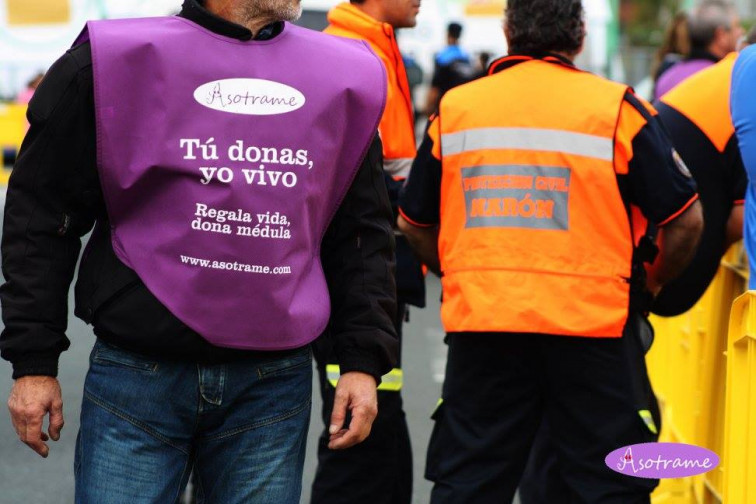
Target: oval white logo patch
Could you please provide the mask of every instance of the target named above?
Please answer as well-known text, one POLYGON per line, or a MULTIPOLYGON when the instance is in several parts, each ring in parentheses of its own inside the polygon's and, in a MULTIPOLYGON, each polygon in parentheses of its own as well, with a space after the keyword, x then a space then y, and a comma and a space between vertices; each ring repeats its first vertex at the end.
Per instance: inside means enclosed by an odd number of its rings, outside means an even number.
POLYGON ((229 113, 251 115, 274 115, 287 113, 301 108, 305 103, 305 96, 297 89, 278 82, 260 79, 251 79, 235 78, 209 82, 198 87, 194 93, 194 98, 199 104, 212 109, 229 113))

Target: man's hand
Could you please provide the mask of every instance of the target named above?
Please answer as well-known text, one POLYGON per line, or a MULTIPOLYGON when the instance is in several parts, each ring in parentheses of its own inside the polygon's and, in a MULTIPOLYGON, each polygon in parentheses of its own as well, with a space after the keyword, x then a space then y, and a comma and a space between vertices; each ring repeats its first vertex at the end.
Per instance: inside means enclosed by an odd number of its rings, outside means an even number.
POLYGON ((20 439, 41 456, 46 458, 49 453, 49 447, 45 442, 51 439, 58 442, 64 423, 61 390, 58 379, 47 376, 25 376, 16 380, 10 394, 8 405, 14 427, 20 439), (48 411, 50 416, 48 434, 43 432, 43 421, 48 411))
POLYGON ((369 374, 358 372, 349 372, 342 375, 339 379, 335 393, 334 405, 329 429, 330 437, 328 447, 335 450, 348 448, 365 440, 370 433, 373 422, 377 415, 378 410, 377 401, 377 385, 375 379, 369 374), (348 429, 344 428, 347 411, 351 412, 351 420, 348 429))

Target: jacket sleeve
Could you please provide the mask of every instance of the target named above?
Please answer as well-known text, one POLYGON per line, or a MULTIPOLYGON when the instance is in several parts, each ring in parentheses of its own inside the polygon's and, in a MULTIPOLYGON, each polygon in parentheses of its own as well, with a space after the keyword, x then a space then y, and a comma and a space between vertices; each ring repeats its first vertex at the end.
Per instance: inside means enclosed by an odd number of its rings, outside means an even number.
POLYGON ((331 298, 331 316, 330 333, 342 373, 360 371, 373 375, 379 383, 380 377, 395 366, 398 358, 398 341, 394 326, 396 307, 396 291, 394 277, 394 255, 395 245, 392 227, 393 218, 382 167, 381 142, 376 136, 341 206, 335 216, 324 238, 322 250, 322 260, 331 298))
POLYGON ((756 78, 756 46, 752 45, 741 52, 736 61, 732 77, 731 102, 731 108, 733 121, 736 131, 742 159, 748 176, 753 180, 756 173, 756 102, 753 98, 753 83, 756 78))
POLYGON ((384 178, 392 211, 393 218, 393 222, 395 222, 399 215, 398 210, 398 206, 399 196, 406 179, 397 180, 392 177, 388 173, 384 172, 384 178))
POLYGON ((81 245, 80 237, 90 230, 95 220, 85 198, 81 198, 83 184, 81 174, 83 167, 89 167, 95 178, 95 148, 94 113, 90 48, 87 44, 68 52, 52 66, 32 99, 27 114, 30 126, 9 182, 4 217, 1 249, 4 283, 0 289, 4 329, 0 337, 0 352, 3 358, 12 362, 14 379, 27 375, 56 376, 59 354, 70 346, 65 333, 67 326, 68 293, 81 245))

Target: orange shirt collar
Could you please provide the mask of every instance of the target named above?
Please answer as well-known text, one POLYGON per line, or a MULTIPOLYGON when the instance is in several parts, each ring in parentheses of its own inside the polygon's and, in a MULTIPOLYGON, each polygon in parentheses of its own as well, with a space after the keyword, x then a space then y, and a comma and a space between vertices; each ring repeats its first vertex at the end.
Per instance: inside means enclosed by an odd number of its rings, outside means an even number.
POLYGON ((328 12, 327 16, 328 22, 337 27, 341 27, 349 31, 356 32, 388 54, 391 54, 395 52, 392 42, 394 31, 393 27, 389 24, 378 21, 365 13, 350 3, 345 2, 337 5, 328 12))

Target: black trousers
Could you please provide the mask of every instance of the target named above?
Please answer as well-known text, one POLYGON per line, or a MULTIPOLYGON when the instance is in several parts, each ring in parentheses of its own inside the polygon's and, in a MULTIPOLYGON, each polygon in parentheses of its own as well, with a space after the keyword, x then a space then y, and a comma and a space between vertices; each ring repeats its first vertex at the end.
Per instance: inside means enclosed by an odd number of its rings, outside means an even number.
POLYGON ((519 495, 521 504, 548 504, 559 501, 569 494, 570 490, 560 474, 556 450, 551 440, 551 432, 548 421, 544 420, 537 434, 530 452, 529 459, 519 485, 519 495))
MULTIPOLYGON (((565 495, 569 495, 569 487, 564 480, 561 474, 558 462, 556 448, 551 438, 551 430, 548 421, 544 419, 537 434, 530 453, 529 459, 519 485, 519 496, 522 504, 548 504, 561 501, 565 495)), ((653 329, 645 318, 640 318, 636 315, 634 321, 637 325, 644 354, 648 352, 653 341, 653 329)), ((638 380, 648 380, 644 367, 638 369, 638 380)), ((655 419, 661 417, 654 400, 651 410, 655 419)), ((656 425, 657 432, 661 425, 656 425)), ((645 385, 640 382, 639 387, 645 385)))
POLYGON ((435 483, 431 499, 431 504, 496 504, 512 502, 542 418, 548 421, 555 463, 563 484, 558 494, 550 496, 549 504, 648 504, 650 493, 659 481, 633 478, 613 472, 603 463, 607 453, 626 445, 655 441, 658 437, 640 412, 649 411, 658 428, 660 422, 656 400, 647 377, 638 316, 632 315, 621 339, 581 338, 531 334, 489 333, 453 333, 448 335, 449 350, 442 404, 436 412, 436 420, 428 451, 426 477, 435 483))
MULTIPOLYGON (((313 347, 319 375, 320 387, 323 402, 322 415, 325 427, 319 439, 318 450, 318 466, 312 488, 311 504, 410 504, 412 495, 412 456, 409 434, 400 391, 378 391, 378 414, 368 438, 363 442, 349 449, 337 451, 328 449, 329 434, 327 430, 333 406, 335 389, 327 377, 326 366, 337 362, 332 347, 326 338, 320 338, 313 347)), ((402 323, 407 305, 399 304, 398 311, 397 332, 401 349, 402 323)))

